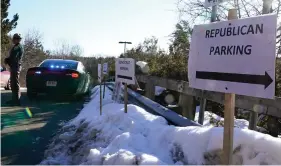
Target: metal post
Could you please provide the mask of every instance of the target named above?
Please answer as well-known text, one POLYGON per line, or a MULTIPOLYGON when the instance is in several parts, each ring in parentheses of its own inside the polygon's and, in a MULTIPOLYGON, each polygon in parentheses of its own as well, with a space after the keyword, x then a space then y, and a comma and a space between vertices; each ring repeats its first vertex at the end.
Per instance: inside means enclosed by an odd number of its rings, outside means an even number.
POLYGON ((263 0, 263 3, 262 14, 266 14, 271 13, 272 7, 272 0, 263 0))
MULTIPOLYGON (((124 86, 124 112, 127 113, 128 112, 127 109, 128 98, 127 91, 127 83, 125 83, 124 86)), ((125 53, 126 55, 126 41, 124 44, 124 56, 123 54, 124 58, 126 58, 125 53)))
POLYGON ((124 43, 124 55, 123 55, 125 59, 126 55, 125 57, 126 47, 126 43, 124 43))
MULTIPOLYGON (((103 99, 105 96, 105 78, 103 82, 104 82, 103 95, 103 99)), ((104 75, 104 77, 105 77, 105 76, 104 75)))
POLYGON ((211 22, 215 22, 216 21, 217 11, 217 6, 215 5, 213 6, 212 7, 211 20, 211 22))
POLYGON ((127 113, 128 112, 127 109, 128 98, 127 89, 127 83, 125 83, 124 88, 124 112, 127 113))
POLYGON ((126 45, 129 44, 133 44, 131 42, 123 41, 125 42, 120 41, 119 44, 124 44, 124 57, 127 57, 125 55, 126 49, 126 45))
POLYGON ((100 59, 100 62, 101 66, 100 71, 97 72, 101 72, 100 75, 101 76, 100 81, 100 115, 102 115, 102 76, 103 78, 102 72, 103 74, 102 69, 103 71, 102 59, 100 59))
MULTIPOLYGON (((202 89, 202 94, 200 100, 200 107, 199 114, 198 123, 202 124, 203 126, 204 118, 204 113, 206 105, 206 101, 207 103, 206 99, 203 98, 204 89, 203 91, 202 89)), ((218 19, 216 19, 217 13, 217 6, 215 5, 216 6, 212 6, 212 9, 210 22, 214 22, 218 19)))
POLYGON ((100 82, 100 115, 102 115, 102 86, 100 82))
POLYGON ((206 105, 206 99, 203 98, 203 93, 204 93, 202 90, 202 94, 200 100, 200 107, 199 114, 198 123, 202 124, 203 126, 204 118, 204 113, 206 105))

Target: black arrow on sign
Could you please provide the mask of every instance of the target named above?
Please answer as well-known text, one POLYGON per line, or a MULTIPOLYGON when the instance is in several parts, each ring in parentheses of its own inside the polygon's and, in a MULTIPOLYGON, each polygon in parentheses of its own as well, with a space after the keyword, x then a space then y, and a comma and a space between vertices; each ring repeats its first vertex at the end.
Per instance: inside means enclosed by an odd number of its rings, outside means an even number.
POLYGON ((212 80, 225 81, 242 83, 255 84, 264 85, 265 90, 273 81, 266 71, 265 70, 265 75, 260 75, 244 74, 226 73, 214 72, 200 71, 196 71, 196 78, 199 79, 205 79, 212 80))
POLYGON ((132 77, 128 76, 121 75, 117 75, 118 78, 124 78, 122 79, 132 80, 132 77))

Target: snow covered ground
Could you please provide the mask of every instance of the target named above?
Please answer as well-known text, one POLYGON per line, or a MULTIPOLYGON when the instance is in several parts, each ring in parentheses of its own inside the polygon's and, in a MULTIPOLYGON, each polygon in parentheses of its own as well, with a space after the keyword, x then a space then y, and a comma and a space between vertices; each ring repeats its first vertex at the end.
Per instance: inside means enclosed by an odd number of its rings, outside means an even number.
MULTIPOLYGON (((169 126, 164 118, 150 114, 138 106, 132 105, 128 105, 128 113, 124 114, 124 109, 122 104, 114 103, 111 99, 111 93, 107 88, 105 97, 103 101, 102 114, 100 117, 99 104, 99 86, 93 89, 92 99, 83 109, 78 116, 69 122, 64 124, 59 132, 54 138, 49 147, 45 152, 45 159, 39 164, 89 164, 94 165, 109 164, 113 165, 140 164, 221 164, 223 135, 223 128, 219 127, 181 127, 169 126)), ((235 164, 253 164, 257 165, 262 164, 281 164, 281 139, 272 137, 268 135, 246 129, 234 128, 234 147, 233 158, 235 164)))
MULTIPOLYGON (((204 119, 203 126, 214 126, 216 127, 223 126, 224 122, 224 118, 217 115, 213 113, 208 111, 204 111, 204 119)), ((248 121, 244 119, 235 119, 234 122, 234 126, 238 128, 244 129, 248 129, 249 125, 249 121, 248 121)), ((198 122, 199 116, 199 114, 200 106, 197 106, 196 109, 195 117, 195 121, 198 122)), ((257 130, 260 132, 268 132, 264 128, 257 126, 257 130)))

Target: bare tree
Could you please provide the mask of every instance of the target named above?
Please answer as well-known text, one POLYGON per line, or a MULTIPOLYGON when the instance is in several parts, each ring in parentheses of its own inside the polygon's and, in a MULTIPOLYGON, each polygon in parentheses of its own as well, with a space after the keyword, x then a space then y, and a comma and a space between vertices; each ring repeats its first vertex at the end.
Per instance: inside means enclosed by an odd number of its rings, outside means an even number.
MULTIPOLYGON (((227 20, 227 13, 229 9, 233 8, 237 8, 238 12, 239 18, 243 18, 261 15, 266 8, 264 7, 265 5, 270 6, 270 12, 268 13, 276 13, 280 18, 280 14, 281 0, 238 0, 234 1, 231 1, 225 2, 219 5, 218 4, 217 18, 216 18, 218 21, 223 20, 227 20)), ((181 15, 182 19, 187 20, 191 25, 209 22, 211 13, 211 8, 206 8, 204 5, 204 1, 202 0, 179 0, 177 4, 178 9, 181 15)))
POLYGON ((74 45, 72 46, 71 47, 70 52, 70 56, 82 56, 83 54, 83 50, 81 46, 79 45, 74 45))
POLYGON ((64 57, 71 56, 82 56, 83 54, 83 50, 81 46, 76 44, 74 45, 71 44, 65 40, 59 40, 55 42, 56 48, 52 51, 52 55, 64 57))
POLYGON ((32 30, 28 30, 28 31, 24 36, 23 41, 24 49, 23 64, 23 69, 28 69, 26 68, 37 66, 40 62, 46 58, 45 56, 44 49, 42 43, 42 39, 43 39, 42 35, 39 31, 35 29, 30 29, 32 30))
POLYGON ((46 59, 46 55, 43 49, 42 40, 43 39, 42 35, 39 31, 35 29, 31 29, 25 34, 23 38, 24 54, 22 61, 22 68, 20 80, 21 86, 24 86, 25 84, 25 76, 28 69, 29 68, 37 66, 45 59, 46 59))
POLYGON ((70 44, 65 41, 67 40, 58 40, 54 42, 54 45, 57 47, 53 50, 52 51, 52 55, 57 56, 68 56, 70 53, 70 44))

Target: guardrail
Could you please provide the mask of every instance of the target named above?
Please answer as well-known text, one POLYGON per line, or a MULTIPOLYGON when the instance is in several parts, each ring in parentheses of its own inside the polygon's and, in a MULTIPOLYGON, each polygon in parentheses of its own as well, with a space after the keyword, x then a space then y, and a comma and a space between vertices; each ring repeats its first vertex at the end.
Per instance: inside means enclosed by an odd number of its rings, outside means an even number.
MULTIPOLYGON (((139 94, 128 88, 129 103, 131 103, 139 106, 143 108, 147 111, 155 115, 157 115, 161 116, 167 120, 167 121, 173 125, 180 126, 180 127, 191 126, 201 126, 201 125, 174 112, 175 111, 170 110, 159 104, 153 101, 146 97, 139 94)), ((113 84, 111 83, 106 83, 107 87, 111 90, 113 89, 113 84)))
MULTIPOLYGON (((164 88, 179 92, 180 94, 180 99, 179 104, 183 109, 183 115, 191 118, 191 115, 195 108, 194 103, 194 97, 198 97, 201 98, 222 104, 224 103, 224 94, 218 92, 204 91, 197 89, 190 88, 188 82, 184 81, 168 79, 154 76, 142 75, 137 75, 136 77, 139 82, 145 83, 145 95, 149 98, 153 100, 154 98, 154 94, 155 86, 160 86, 164 88)), ((281 97, 275 97, 274 100, 258 98, 239 95, 236 95, 236 107, 244 109, 251 111, 250 126, 251 129, 255 129, 257 118, 257 114, 259 113, 281 118, 281 97)), ((204 106, 200 106, 205 110, 204 106)))

